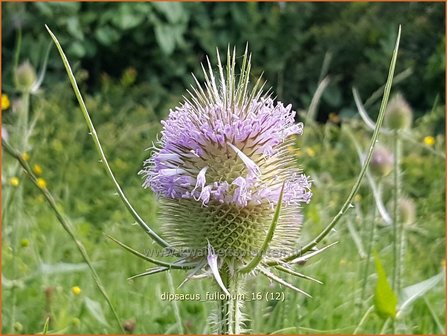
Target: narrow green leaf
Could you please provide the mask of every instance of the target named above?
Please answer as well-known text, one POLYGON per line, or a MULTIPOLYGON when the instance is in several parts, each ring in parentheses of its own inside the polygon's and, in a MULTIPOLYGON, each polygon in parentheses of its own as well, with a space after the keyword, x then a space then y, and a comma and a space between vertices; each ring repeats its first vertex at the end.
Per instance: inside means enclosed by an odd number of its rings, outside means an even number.
POLYGON ((421 297, 438 284, 444 277, 444 272, 442 272, 430 278, 405 288, 401 291, 399 299, 400 299, 398 316, 405 310, 409 308, 413 304, 415 300, 421 297))
MULTIPOLYGON (((309 253, 307 253, 288 262, 289 265, 300 263, 303 263, 307 261, 311 258, 322 253, 328 249, 338 244, 338 241, 335 242, 330 244, 319 249, 314 249, 314 251, 309 253)), ((266 265, 270 266, 274 265, 278 265, 278 263, 276 262, 267 262, 266 265)))
POLYGON ((170 263, 151 258, 151 257, 144 255, 144 254, 137 251, 125 244, 116 239, 111 236, 107 235, 107 237, 129 252, 147 261, 160 266, 163 266, 175 269, 190 269, 194 267, 190 265, 177 265, 173 263, 170 263))
POLYGON ((169 270, 169 267, 166 267, 163 266, 159 267, 153 268, 149 270, 139 274, 137 274, 128 278, 128 280, 131 280, 145 276, 149 276, 150 275, 155 274, 169 270))
POLYGON ((197 264, 195 267, 195 268, 188 272, 187 276, 185 278, 180 284, 177 288, 180 288, 194 276, 207 264, 207 260, 206 259, 202 259, 204 260, 197 262, 197 264))
POLYGON ((47 317, 47 318, 44 325, 42 333, 44 335, 48 334, 49 326, 50 317, 47 317))
POLYGON ((312 296, 306 292, 298 288, 284 280, 278 276, 277 276, 268 269, 264 267, 259 267, 259 271, 264 275, 270 279, 284 286, 304 295, 310 298, 312 298, 312 296))
POLYGON ((106 319, 102 308, 99 302, 93 300, 85 296, 84 300, 85 306, 91 315, 99 322, 103 325, 105 326, 109 326, 106 319))
POLYGON ((374 257, 375 262, 377 277, 377 281, 374 298, 374 303, 375 309, 378 315, 383 318, 390 318, 395 319, 396 317, 397 297, 390 284, 387 278, 385 271, 378 255, 375 252, 374 257))
POLYGON ((301 273, 295 271, 286 267, 279 265, 277 266, 273 266, 280 271, 290 274, 294 276, 308 280, 321 284, 324 284, 319 280, 301 273))
POLYGON ((39 73, 38 78, 31 88, 31 92, 34 93, 39 89, 44 79, 46 72, 48 61, 52 45, 51 41, 46 51, 41 68, 39 73))

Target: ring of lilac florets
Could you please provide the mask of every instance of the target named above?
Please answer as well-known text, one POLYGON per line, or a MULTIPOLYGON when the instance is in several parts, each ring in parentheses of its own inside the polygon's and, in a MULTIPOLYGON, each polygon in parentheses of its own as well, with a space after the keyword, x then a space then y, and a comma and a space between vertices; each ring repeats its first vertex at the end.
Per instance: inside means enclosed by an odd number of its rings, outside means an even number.
POLYGON ((171 111, 167 120, 162 122, 163 126, 162 137, 152 157, 145 162, 145 166, 141 173, 145 176, 144 187, 149 187, 159 196, 174 199, 188 199, 200 202, 205 206, 210 202, 233 204, 244 207, 258 204, 269 203, 273 206, 277 204, 282 184, 281 177, 286 176, 283 199, 284 204, 292 204, 309 203, 311 195, 309 178, 296 168, 285 165, 286 172, 268 177, 274 164, 279 165, 287 149, 285 144, 290 135, 302 135, 303 123, 295 123, 295 113, 289 104, 286 108, 281 102, 275 104, 271 98, 264 98, 257 101, 252 101, 247 108, 234 107, 225 109, 217 104, 204 107, 200 114, 188 102, 171 111))

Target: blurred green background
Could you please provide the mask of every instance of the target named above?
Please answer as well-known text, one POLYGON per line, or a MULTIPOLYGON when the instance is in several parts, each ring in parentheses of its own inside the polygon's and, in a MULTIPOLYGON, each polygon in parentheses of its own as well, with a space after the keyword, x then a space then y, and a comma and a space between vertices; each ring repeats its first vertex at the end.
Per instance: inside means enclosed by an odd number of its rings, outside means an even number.
MULTIPOLYGON (((216 47, 225 52, 228 45, 235 46, 242 52, 247 42, 253 54, 254 74, 259 75, 262 71, 280 100, 290 102, 297 108, 306 108, 310 103, 324 66, 332 79, 321 101, 319 119, 324 120, 332 112, 350 116, 356 113, 351 91, 353 84, 357 87, 361 96, 366 96, 383 84, 389 58, 382 56, 391 54, 399 23, 404 28, 396 73, 409 69, 410 75, 395 88, 403 91, 418 116, 431 107, 435 97, 445 98, 444 72, 445 68, 444 3, 438 3, 178 3, 151 3, 6 3, 3 10, 3 84, 10 84, 12 61, 18 28, 23 31, 22 58, 29 58, 33 64, 39 64, 49 41, 44 28, 45 23, 57 34, 69 57, 88 72, 88 90, 93 91, 99 87, 104 73, 116 79, 129 67, 136 70, 136 82, 150 85, 162 95, 169 94, 182 95, 191 82, 191 71, 201 78, 200 64, 208 54, 215 61, 216 47)), ((46 82, 48 86, 62 78, 63 71, 51 71, 46 82)), ((54 52, 50 56, 50 70, 61 70, 62 66, 54 52)), ((157 109, 157 114, 165 113, 163 109, 157 109)))
MULTIPOLYGON (((201 64, 208 54, 213 64, 216 59, 216 46, 224 54, 228 45, 237 47, 241 56, 247 42, 253 56, 253 81, 262 73, 280 101, 290 104, 304 116, 319 85, 329 75, 329 82, 318 102, 316 121, 307 120, 304 134, 292 149, 297 163, 313 180, 313 201, 304 207, 303 245, 320 232, 340 209, 360 169, 356 144, 364 151, 372 134, 360 120, 351 90, 356 86, 370 116, 376 118, 399 23, 402 33, 393 92, 400 91, 413 109, 414 121, 402 142, 401 195, 413 200, 415 217, 404 225, 403 288, 419 283, 427 289, 399 318, 394 327, 372 310, 377 276, 372 259, 366 256, 371 247, 377 250, 388 276, 392 273, 392 229, 379 216, 369 183, 363 183, 352 209, 322 245, 337 241, 340 243, 297 270, 324 281, 324 286, 291 278, 286 279, 314 296, 311 300, 263 279, 249 282, 248 292, 284 291, 286 302, 248 302, 246 312, 253 320, 247 324, 255 333, 395 333, 445 334, 445 290, 442 275, 445 270, 445 3, 39 3, 2 3, 2 106, 3 136, 7 130, 10 144, 19 150, 56 199, 59 208, 71 219, 77 239, 83 242, 129 333, 209 333, 208 317, 215 307, 209 302, 161 302, 161 292, 195 293, 213 290, 211 279, 192 281, 180 290, 170 288, 165 273, 130 282, 126 278, 151 267, 107 239, 105 235, 113 236, 140 251, 154 247, 123 207, 101 165, 55 47, 51 49, 43 82, 29 97, 14 83, 14 70, 28 60, 39 75, 51 39, 43 26, 47 24, 58 37, 72 65, 110 164, 132 204, 153 229, 162 232, 157 216, 157 198, 143 187, 138 173, 161 129, 160 121, 176 106, 192 83, 191 71, 201 80, 201 64)), ((120 333, 104 300, 96 288, 84 262, 41 195, 9 156, 2 154, 2 333, 41 333, 46 320, 50 316, 49 331, 60 333, 120 333)), ((382 200, 388 212, 392 212, 393 179, 391 175, 373 180, 382 187, 382 200)), ((391 150, 393 138, 382 133, 379 142, 391 150)), ((172 271, 174 288, 184 279, 185 273, 172 271)))

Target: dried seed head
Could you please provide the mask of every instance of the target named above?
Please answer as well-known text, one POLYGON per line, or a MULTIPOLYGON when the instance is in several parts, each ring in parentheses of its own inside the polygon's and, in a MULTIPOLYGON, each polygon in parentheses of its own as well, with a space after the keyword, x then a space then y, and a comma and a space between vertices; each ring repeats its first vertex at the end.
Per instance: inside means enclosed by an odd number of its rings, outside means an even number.
POLYGON ((288 148, 293 142, 291 135, 302 135, 303 123, 295 124, 295 114, 290 105, 286 106, 273 100, 269 94, 263 94, 259 79, 252 91, 248 89, 250 70, 250 58, 246 51, 237 81, 235 71, 235 54, 228 53, 228 62, 225 70, 218 59, 219 80, 215 78, 212 68, 208 61, 209 70, 204 72, 206 81, 203 86, 197 82, 190 97, 180 106, 171 111, 167 120, 163 122, 162 136, 151 158, 146 161, 141 173, 145 176, 144 186, 152 189, 160 198, 160 215, 164 228, 173 246, 184 250, 205 251, 210 244, 218 255, 245 262, 260 249, 273 216, 283 182, 285 183, 281 215, 270 248, 280 249, 286 253, 291 251, 299 235, 302 220, 299 205, 309 202, 311 195, 309 178, 298 169, 288 148))

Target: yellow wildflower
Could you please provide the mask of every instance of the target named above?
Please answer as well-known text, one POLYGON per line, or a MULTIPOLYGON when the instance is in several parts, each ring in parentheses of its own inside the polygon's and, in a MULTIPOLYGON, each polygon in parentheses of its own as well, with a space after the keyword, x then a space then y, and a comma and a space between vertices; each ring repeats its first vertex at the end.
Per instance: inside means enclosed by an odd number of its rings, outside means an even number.
POLYGON ((25 238, 23 239, 22 239, 20 243, 21 247, 25 248, 29 246, 29 240, 25 238))
POLYGON ((14 187, 15 187, 19 186, 20 182, 19 178, 17 177, 11 177, 9 180, 9 184, 14 187))
POLYGON ((1 97, 1 107, 2 111, 8 109, 10 106, 10 102, 9 98, 6 94, 2 94, 1 97))
POLYGON ((81 288, 78 286, 73 286, 71 290, 73 294, 77 296, 78 295, 81 293, 81 288))
POLYGON ((28 153, 26 152, 24 152, 21 156, 24 161, 29 161, 30 157, 28 153))
POLYGON ((309 157, 313 157, 315 156, 315 152, 311 147, 307 147, 306 149, 306 153, 309 157))
POLYGON ((435 138, 432 136, 428 136, 424 137, 424 143, 429 146, 433 146, 435 143, 435 138))
POLYGON ((38 178, 37 180, 37 184, 41 189, 45 189, 47 184, 46 185, 46 181, 42 178, 38 178))
POLYGON ((43 171, 42 168, 39 164, 35 164, 33 167, 33 170, 36 175, 41 175, 43 171))

